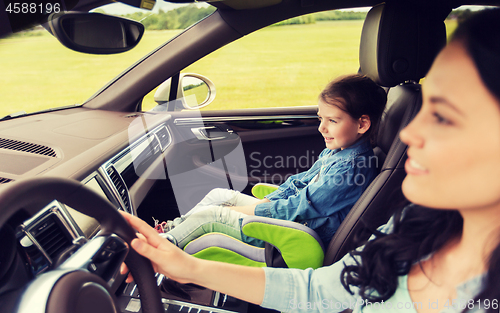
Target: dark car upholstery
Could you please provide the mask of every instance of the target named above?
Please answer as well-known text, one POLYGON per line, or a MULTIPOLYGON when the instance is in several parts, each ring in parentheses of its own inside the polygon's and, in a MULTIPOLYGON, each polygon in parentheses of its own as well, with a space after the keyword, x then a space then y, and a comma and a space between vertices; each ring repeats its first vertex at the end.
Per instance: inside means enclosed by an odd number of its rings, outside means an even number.
POLYGON ((389 90, 385 116, 380 127, 377 146, 374 150, 381 165, 379 174, 356 203, 332 239, 327 249, 323 265, 331 265, 355 247, 354 239, 366 240, 375 228, 386 222, 393 212, 389 203, 401 202, 403 198, 400 187, 405 175, 404 165, 407 147, 397 136, 400 130, 410 122, 419 110, 422 101, 419 81, 427 72, 434 58, 446 42, 445 26, 443 21, 446 15, 435 15, 435 19, 423 18, 421 13, 423 8, 410 5, 402 6, 397 3, 391 2, 373 7, 367 15, 361 36, 360 55, 361 72, 370 77, 380 85, 386 87, 391 87, 389 90))

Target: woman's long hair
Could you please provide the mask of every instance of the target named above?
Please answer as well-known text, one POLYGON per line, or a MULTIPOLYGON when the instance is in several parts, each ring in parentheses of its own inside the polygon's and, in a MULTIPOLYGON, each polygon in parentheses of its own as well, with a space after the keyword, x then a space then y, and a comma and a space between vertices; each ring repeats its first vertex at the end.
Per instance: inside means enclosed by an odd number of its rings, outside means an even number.
POLYGON ((389 234, 375 233, 376 239, 368 241, 363 248, 351 252, 351 256, 360 257, 361 261, 357 265, 346 266, 342 273, 342 282, 345 288, 350 291, 350 286, 359 286, 359 293, 362 298, 371 302, 378 302, 389 299, 395 292, 398 285, 398 276, 408 274, 413 263, 440 249, 451 239, 461 234, 463 221, 461 216, 457 211, 449 210, 436 210, 414 205, 410 205, 404 209, 399 209, 393 217, 394 223, 393 231, 389 234))
MULTIPOLYGON (((346 266, 342 273, 342 283, 347 290, 351 292, 351 287, 358 287, 360 296, 364 299, 374 303, 389 299, 395 292, 398 285, 398 276, 409 274, 411 266, 428 255, 442 248, 450 239, 455 238, 461 234, 463 225, 462 217, 458 211, 450 210, 437 210, 411 205, 405 209, 401 209, 394 215, 394 230, 389 234, 375 233, 376 238, 366 243, 363 249, 351 252, 352 256, 359 257, 361 261, 354 265, 346 266)), ((496 98, 500 105, 500 9, 489 9, 477 13, 460 25, 453 36, 451 41, 458 41, 463 45, 474 62, 485 85, 496 98)), ((484 279, 481 292, 475 297, 475 303, 481 303, 481 308, 487 309, 488 300, 490 305, 486 312, 498 312, 498 307, 494 308, 493 303, 500 301, 500 243, 490 255, 487 266, 488 270, 484 279)))

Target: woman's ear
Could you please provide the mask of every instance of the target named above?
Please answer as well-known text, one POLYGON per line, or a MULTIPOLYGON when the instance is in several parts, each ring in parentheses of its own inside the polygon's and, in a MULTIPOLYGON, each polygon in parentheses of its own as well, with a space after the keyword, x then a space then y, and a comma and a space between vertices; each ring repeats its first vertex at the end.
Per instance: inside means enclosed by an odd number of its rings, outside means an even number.
POLYGON ((358 123, 359 123, 358 134, 360 134, 362 135, 368 131, 371 125, 371 121, 369 116, 367 115, 363 115, 359 118, 358 123))

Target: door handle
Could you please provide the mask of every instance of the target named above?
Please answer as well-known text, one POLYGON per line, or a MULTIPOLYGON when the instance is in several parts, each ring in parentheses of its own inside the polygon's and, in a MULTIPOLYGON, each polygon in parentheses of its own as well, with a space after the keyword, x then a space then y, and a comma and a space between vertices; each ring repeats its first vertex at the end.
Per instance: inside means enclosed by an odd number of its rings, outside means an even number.
POLYGON ((225 139, 231 132, 232 134, 232 130, 224 131, 219 128, 215 126, 205 126, 207 127, 203 127, 191 128, 191 130, 198 140, 203 140, 209 141, 225 139))

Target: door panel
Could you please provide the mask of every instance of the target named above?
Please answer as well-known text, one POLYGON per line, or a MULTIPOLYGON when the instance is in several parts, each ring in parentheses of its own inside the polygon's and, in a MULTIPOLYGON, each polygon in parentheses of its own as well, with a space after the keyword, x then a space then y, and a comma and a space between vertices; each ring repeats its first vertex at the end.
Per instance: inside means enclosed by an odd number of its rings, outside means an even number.
POLYGON ((249 194, 252 186, 260 182, 280 184, 292 175, 308 169, 314 162, 319 154, 324 148, 324 140, 318 132, 317 106, 310 107, 265 109, 188 112, 172 112, 172 130, 174 141, 175 158, 169 158, 167 169, 181 213, 191 208, 211 189, 218 187, 235 189, 249 194))
POLYGON ((318 122, 315 114, 309 117, 303 116, 298 116, 293 118, 268 120, 263 124, 267 127, 262 128, 261 121, 255 121, 253 125, 246 123, 244 129, 241 124, 236 122, 232 127, 237 131, 243 143, 249 181, 249 188, 259 182, 275 184, 280 185, 290 176, 306 170, 311 167, 317 157, 324 147, 324 140, 318 132, 318 122))

